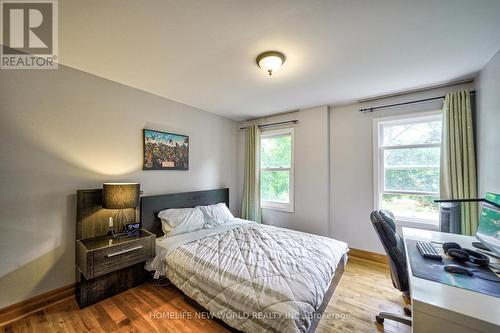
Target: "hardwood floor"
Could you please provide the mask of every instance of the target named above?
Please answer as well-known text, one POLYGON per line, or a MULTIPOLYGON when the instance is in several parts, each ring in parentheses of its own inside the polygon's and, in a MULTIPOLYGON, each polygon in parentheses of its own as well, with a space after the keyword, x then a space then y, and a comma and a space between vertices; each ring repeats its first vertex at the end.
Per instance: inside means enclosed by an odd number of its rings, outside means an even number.
POLYGON ((375 315, 382 311, 403 314, 404 301, 401 292, 394 288, 391 280, 388 265, 365 260, 350 256, 349 262, 338 286, 324 314, 326 314, 320 322, 316 331, 317 333, 336 332, 395 332, 402 333, 411 332, 410 326, 387 320, 381 325, 375 323, 375 315), (343 317, 336 319, 333 314, 338 314, 343 317))
MULTIPOLYGON (((174 288, 156 286, 152 283, 146 283, 81 310, 77 306, 74 296, 0 328, 0 332, 161 332, 227 332, 226 328, 214 320, 196 317, 197 310, 183 299, 181 293, 174 288), (154 318, 154 314, 160 314, 171 317, 168 319, 154 318)), ((400 292, 392 286, 387 265, 351 257, 340 282, 317 328, 317 333, 335 332, 410 332, 410 327, 386 320, 384 326, 375 323, 374 318, 379 311, 402 313, 403 300, 400 292)))

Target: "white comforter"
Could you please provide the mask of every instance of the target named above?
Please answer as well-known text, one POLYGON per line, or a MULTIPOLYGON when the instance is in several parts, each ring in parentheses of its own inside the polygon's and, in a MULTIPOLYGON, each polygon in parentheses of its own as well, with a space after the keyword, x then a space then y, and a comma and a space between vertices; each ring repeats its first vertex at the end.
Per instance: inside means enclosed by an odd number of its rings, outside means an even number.
POLYGON ((238 330, 246 332, 304 332, 309 328, 313 314, 321 304, 340 260, 349 251, 346 243, 328 238, 260 224, 238 219, 216 227, 157 240, 157 257, 146 265, 147 268, 167 277, 172 283, 214 315, 238 330))

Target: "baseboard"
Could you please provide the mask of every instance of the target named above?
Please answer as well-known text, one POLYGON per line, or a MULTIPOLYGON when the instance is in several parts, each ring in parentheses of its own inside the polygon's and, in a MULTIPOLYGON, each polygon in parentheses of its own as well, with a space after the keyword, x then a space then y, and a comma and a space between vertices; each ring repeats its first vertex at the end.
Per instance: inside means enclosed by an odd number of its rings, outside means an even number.
POLYGON ((4 308, 0 310, 0 326, 2 326, 38 311, 50 305, 57 303, 70 297, 73 297, 75 293, 75 283, 47 292, 4 308))
POLYGON ((376 253, 359 249, 351 248, 350 247, 350 251, 348 253, 349 256, 371 261, 377 262, 379 263, 388 264, 388 260, 386 255, 376 253))

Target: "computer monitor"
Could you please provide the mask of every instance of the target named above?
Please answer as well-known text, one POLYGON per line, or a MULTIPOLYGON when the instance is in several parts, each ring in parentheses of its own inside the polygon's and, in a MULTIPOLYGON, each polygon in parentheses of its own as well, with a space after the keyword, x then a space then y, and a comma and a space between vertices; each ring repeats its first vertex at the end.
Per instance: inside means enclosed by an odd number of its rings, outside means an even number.
POLYGON ((475 236, 486 246, 494 252, 495 254, 500 256, 500 194, 486 193, 485 200, 481 213, 478 228, 475 236))

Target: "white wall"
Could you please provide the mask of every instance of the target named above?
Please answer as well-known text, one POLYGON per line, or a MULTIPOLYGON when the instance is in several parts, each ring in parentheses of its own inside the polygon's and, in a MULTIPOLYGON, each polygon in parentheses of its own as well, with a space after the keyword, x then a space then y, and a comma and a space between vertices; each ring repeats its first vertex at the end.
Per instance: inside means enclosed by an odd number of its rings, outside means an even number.
POLYGON ((500 193, 500 93, 500 49, 481 72, 475 81, 477 93, 477 115, 476 119, 477 123, 476 141, 478 169, 479 193, 482 196, 486 192, 500 193))
MULTIPOLYGON (((242 123, 241 127, 250 123, 267 123, 295 119, 300 121, 295 127, 295 213, 289 213, 273 210, 263 209, 263 223, 328 236, 345 241, 353 248, 380 253, 384 252, 369 218, 370 213, 373 209, 373 119, 411 113, 438 110, 442 109, 442 100, 416 104, 364 114, 357 111, 361 108, 422 99, 431 97, 442 96, 451 91, 465 89, 474 90, 474 85, 470 83, 442 88, 378 100, 370 103, 359 103, 343 106, 324 106, 257 120, 253 122, 242 123)), ((240 197, 243 186, 244 131, 240 131, 238 159, 238 193, 240 197)))
POLYGON ((331 201, 331 228, 333 238, 347 241, 350 247, 375 252, 383 253, 383 249, 371 224, 369 217, 370 213, 373 209, 373 119, 413 112, 423 111, 438 110, 442 109, 442 101, 436 101, 383 110, 372 113, 361 113, 357 111, 361 108, 402 102, 443 95, 449 91, 467 88, 473 90, 471 83, 464 85, 438 89, 375 101, 371 103, 360 103, 344 106, 331 107, 330 127, 331 133, 331 201))
MULTIPOLYGON (((75 189, 100 187, 104 181, 139 181, 144 195, 225 187, 231 188, 231 210, 238 216, 242 189, 244 133, 235 122, 82 72, 62 66, 56 71, 2 71, 0 81, 0 228, 0 308, 46 291, 74 282, 75 189), (141 131, 144 127, 170 131, 190 135, 190 171, 142 171, 142 150, 141 131)), ((382 248, 369 220, 369 214, 373 208, 372 118, 441 108, 441 102, 430 102, 368 114, 358 113, 359 108, 442 95, 450 91, 465 88, 473 89, 473 85, 467 84, 367 103, 333 107, 324 106, 257 120, 262 123, 294 119, 300 120, 295 126, 295 210, 294 214, 264 209, 262 218, 265 223, 332 237, 347 241, 351 247, 382 253, 382 248)), ((500 74, 500 57, 498 53, 477 78, 478 102, 478 124, 477 139, 480 194, 487 190, 500 192, 498 142, 500 74)))
MULTIPOLYGON (((327 236, 329 235, 329 176, 328 157, 329 153, 328 126, 328 106, 322 106, 277 116, 259 119, 256 123, 262 124, 297 119, 299 124, 293 125, 295 129, 294 137, 295 143, 294 152, 295 174, 295 211, 292 213, 268 209, 262 209, 262 223, 327 236)), ((238 188, 242 189, 245 133, 241 131, 239 138, 239 156, 240 184, 238 188)), ((249 124, 244 122, 242 126, 249 124)))
POLYGON ((0 76, 0 308, 36 295, 74 282, 76 189, 99 188, 106 181, 139 181, 145 195, 229 187, 231 192, 231 207, 235 215, 239 213, 236 197, 236 175, 237 123, 215 115, 60 65, 59 70, 3 70, 0 76), (190 135, 190 171, 142 171, 142 130, 146 127, 190 135))

